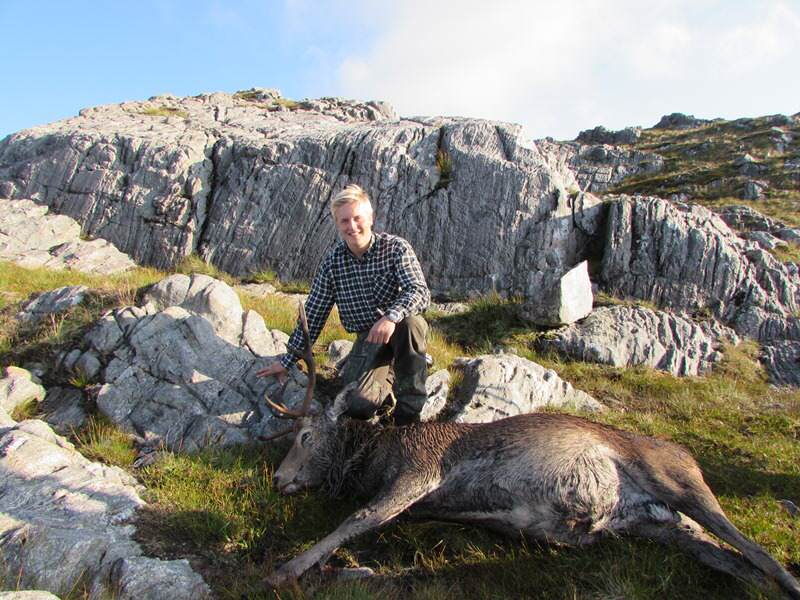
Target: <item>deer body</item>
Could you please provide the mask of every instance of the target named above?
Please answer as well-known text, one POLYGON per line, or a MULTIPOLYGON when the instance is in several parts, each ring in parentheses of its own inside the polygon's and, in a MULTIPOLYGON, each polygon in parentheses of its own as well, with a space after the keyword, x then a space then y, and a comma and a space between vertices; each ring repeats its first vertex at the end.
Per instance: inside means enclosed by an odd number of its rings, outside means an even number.
POLYGON ((778 582, 789 596, 800 599, 800 584, 763 549, 743 536, 727 519, 690 453, 676 444, 623 431, 569 415, 535 413, 482 424, 431 423, 398 428, 381 428, 348 419, 339 424, 327 415, 303 418, 293 447, 274 476, 274 484, 284 493, 320 486, 335 494, 351 490, 373 498, 364 509, 357 511, 318 544, 281 567, 270 578, 275 585, 297 577, 315 564, 323 564, 334 550, 352 537, 384 524, 406 510, 416 516, 478 524, 512 535, 524 534, 539 539, 571 545, 588 544, 611 532, 641 535, 678 546, 709 566, 763 586, 767 577, 778 582), (741 555, 726 549, 703 532, 704 527, 739 550, 741 555))
POLYGON ((316 564, 322 564, 345 541, 388 522, 407 509, 420 516, 478 524, 514 535, 523 534, 543 540, 572 545, 588 544, 611 532, 639 535, 677 546, 706 565, 765 588, 775 581, 787 596, 800 600, 800 583, 759 545, 742 535, 727 518, 690 453, 676 444, 624 431, 570 415, 538 413, 515 416, 484 424, 426 423, 408 426, 382 428, 358 421, 339 419, 348 391, 346 387, 326 413, 307 417, 313 393, 314 365, 303 307, 299 316, 305 332, 309 384, 301 412, 294 412, 268 401, 277 411, 300 419, 295 426, 277 435, 296 433, 293 446, 273 476, 273 483, 283 494, 320 486, 334 496, 350 490, 372 498, 367 505, 347 518, 336 530, 271 574, 269 581, 275 586, 297 578, 316 564), (705 528, 738 551, 728 550, 704 532, 705 528))

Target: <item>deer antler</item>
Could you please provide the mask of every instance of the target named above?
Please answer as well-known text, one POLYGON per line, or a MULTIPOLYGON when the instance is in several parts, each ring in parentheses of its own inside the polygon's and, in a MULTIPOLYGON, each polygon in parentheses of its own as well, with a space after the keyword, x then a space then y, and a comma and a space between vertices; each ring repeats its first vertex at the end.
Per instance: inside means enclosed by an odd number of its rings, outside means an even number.
MULTIPOLYGON (((306 394, 300 411, 296 411, 288 408, 282 404, 274 402, 268 398, 265 399, 268 405, 281 416, 288 418, 301 418, 307 415, 313 398, 313 394, 316 381, 316 370, 307 319, 304 307, 301 301, 299 304, 299 318, 303 333, 304 343, 305 348, 302 358, 306 363, 308 370, 308 381, 306 389, 306 394)), ((282 398, 288 382, 288 379, 283 385, 278 395, 282 398)), ((289 433, 294 429, 290 429, 280 433, 284 435, 289 433)))

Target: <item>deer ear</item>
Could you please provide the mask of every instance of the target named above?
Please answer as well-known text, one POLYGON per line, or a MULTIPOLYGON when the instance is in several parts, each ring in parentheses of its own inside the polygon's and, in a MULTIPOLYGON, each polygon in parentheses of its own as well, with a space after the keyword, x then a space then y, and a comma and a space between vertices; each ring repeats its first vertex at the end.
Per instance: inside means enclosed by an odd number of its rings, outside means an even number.
POLYGON ((352 382, 343 388, 336 397, 331 405, 326 410, 326 415, 331 421, 336 422, 341 415, 347 412, 349 405, 349 398, 350 392, 357 388, 358 382, 352 382))

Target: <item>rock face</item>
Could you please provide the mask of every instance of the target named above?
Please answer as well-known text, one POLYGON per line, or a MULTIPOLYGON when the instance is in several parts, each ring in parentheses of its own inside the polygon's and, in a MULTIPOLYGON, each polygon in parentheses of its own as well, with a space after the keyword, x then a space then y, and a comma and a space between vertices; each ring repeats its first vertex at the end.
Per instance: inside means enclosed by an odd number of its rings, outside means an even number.
POLYGON ((641 136, 641 128, 635 127, 630 127, 617 131, 611 131, 602 126, 599 126, 592 129, 581 131, 575 140, 583 144, 591 145, 595 144, 604 145, 622 145, 635 143, 641 136))
POLYGON ((769 323, 771 319, 786 320, 797 311, 800 285, 797 275, 755 244, 748 243, 741 239, 718 217, 704 208, 652 198, 621 196, 611 203, 608 219, 608 230, 601 276, 607 291, 617 296, 639 298, 679 311, 697 312, 710 311, 715 317, 731 325, 740 333, 762 340, 780 336, 769 323))
MULTIPOLYGON (((640 307, 615 306, 598 308, 582 321, 557 330, 543 345, 578 360, 601 363, 619 367, 644 365, 669 372, 676 376, 697 375, 704 373, 723 356, 718 350, 720 339, 710 330, 679 316, 640 307)), ((736 340, 736 335, 729 330, 727 340, 736 340)))
POLYGON ((90 598, 113 597, 123 599, 200 599, 210 597, 210 590, 185 560, 163 561, 142 556, 142 550, 131 538, 134 529, 128 522, 144 503, 139 496, 135 480, 120 469, 91 462, 80 455, 65 439, 58 436, 42 421, 31 420, 0 429, 0 550, 5 572, 11 575, 5 586, 45 590, 58 594, 70 594, 85 586, 90 598))
POLYGON ((656 129, 692 129, 710 123, 710 120, 698 119, 694 117, 695 116, 676 112, 668 115, 664 115, 654 127, 656 129))
POLYGON ((90 273, 109 274, 124 271, 134 267, 135 263, 106 240, 98 239, 87 241, 81 239, 81 227, 73 218, 49 213, 47 207, 38 205, 27 199, 12 200, 0 198, 0 260, 8 260, 26 267, 44 267, 58 269, 71 269, 90 273))
POLYGON ((350 182, 364 186, 376 204, 376 228, 405 236, 417 251, 433 293, 464 295, 472 290, 515 292, 517 272, 566 270, 580 261, 587 236, 575 226, 575 213, 598 203, 589 197, 576 207, 566 190, 577 186, 572 168, 546 156, 547 148, 524 142, 519 126, 479 120, 447 118, 397 119, 385 105, 328 99, 295 103, 280 98, 274 91, 253 90, 240 94, 207 94, 192 98, 161 97, 85 110, 78 117, 11 135, 0 146, 0 195, 31 198, 81 222, 84 233, 107 239, 142 263, 167 268, 192 252, 230 273, 241 275, 272 268, 283 280, 308 279, 336 235, 327 209, 330 196, 350 182))
MULTIPOLYGON (((211 443, 223 445, 246 442, 261 434, 266 435, 281 427, 262 399, 266 392, 275 400, 280 387, 274 379, 258 379, 254 373, 265 365, 264 357, 273 357, 285 352, 286 333, 267 330, 260 315, 252 311, 244 313, 236 295, 228 285, 204 275, 173 275, 153 287, 146 297, 147 305, 116 310, 102 318, 86 335, 85 344, 102 365, 98 377, 99 389, 96 400, 99 410, 113 421, 149 442, 163 442, 172 448, 192 451, 211 443)), ((294 369, 281 401, 291 408, 303 400, 306 376, 294 369)))
POLYGON ((544 407, 567 407, 593 411, 602 410, 603 406, 586 393, 575 389, 568 383, 559 378, 556 373, 524 358, 512 354, 483 355, 473 359, 461 359, 458 364, 463 370, 463 380, 458 389, 455 405, 448 417, 457 422, 488 422, 509 416, 537 411, 544 407))

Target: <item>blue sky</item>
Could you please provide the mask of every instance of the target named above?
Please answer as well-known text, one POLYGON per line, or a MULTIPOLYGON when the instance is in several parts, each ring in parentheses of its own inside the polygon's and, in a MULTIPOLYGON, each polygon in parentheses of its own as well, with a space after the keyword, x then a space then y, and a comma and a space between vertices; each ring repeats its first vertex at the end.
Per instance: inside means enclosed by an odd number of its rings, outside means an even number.
POLYGON ((564 0, 560 2, 495 0, 314 1, 310 0, 139 0, 133 4, 106 0, 0 0, 0 25, 4 34, 0 50, 5 80, 0 98, 0 137, 21 129, 75 115, 83 107, 147 98, 164 92, 188 96, 207 91, 235 91, 255 86, 279 88, 289 98, 332 96, 388 100, 401 115, 461 115, 522 123, 530 137, 573 138, 580 130, 601 124, 611 128, 654 124, 662 114, 679 111, 702 117, 731 117, 800 112, 800 79, 796 75, 800 44, 800 0, 564 0))

